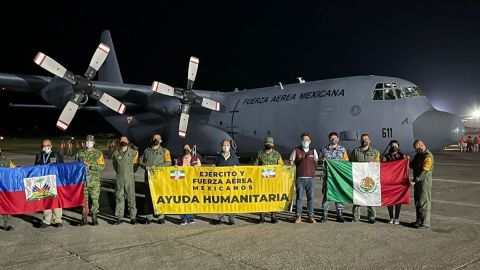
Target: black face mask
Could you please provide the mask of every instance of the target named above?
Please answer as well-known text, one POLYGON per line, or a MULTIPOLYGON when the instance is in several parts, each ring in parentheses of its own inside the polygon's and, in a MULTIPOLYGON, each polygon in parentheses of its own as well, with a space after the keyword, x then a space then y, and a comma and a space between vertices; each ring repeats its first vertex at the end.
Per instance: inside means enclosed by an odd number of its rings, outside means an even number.
POLYGON ((124 147, 128 145, 128 143, 124 141, 122 141, 118 144, 122 147, 124 147))
POLYGON ((270 150, 273 149, 273 145, 267 144, 266 143, 265 148, 266 150, 270 150))
POLYGON ((152 140, 152 144, 156 146, 159 145, 160 145, 160 141, 158 140, 152 140))
POLYGON ((370 144, 366 141, 361 141, 361 146, 364 147, 368 146, 370 144))
POLYGON ((398 151, 400 149, 397 147, 390 147, 390 152, 393 153, 398 151))

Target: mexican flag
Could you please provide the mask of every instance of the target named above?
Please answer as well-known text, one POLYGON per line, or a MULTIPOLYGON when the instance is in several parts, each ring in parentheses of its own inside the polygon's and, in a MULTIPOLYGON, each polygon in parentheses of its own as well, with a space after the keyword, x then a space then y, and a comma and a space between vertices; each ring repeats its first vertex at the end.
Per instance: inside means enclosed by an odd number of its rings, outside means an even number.
POLYGON ((170 179, 181 180, 185 179, 185 170, 170 170, 170 179))
POLYGON ((406 159, 390 162, 350 162, 330 160, 326 159, 324 164, 327 177, 327 201, 340 202, 365 206, 383 206, 401 204, 409 204, 410 200, 409 183, 408 185, 409 175, 408 159, 406 159))

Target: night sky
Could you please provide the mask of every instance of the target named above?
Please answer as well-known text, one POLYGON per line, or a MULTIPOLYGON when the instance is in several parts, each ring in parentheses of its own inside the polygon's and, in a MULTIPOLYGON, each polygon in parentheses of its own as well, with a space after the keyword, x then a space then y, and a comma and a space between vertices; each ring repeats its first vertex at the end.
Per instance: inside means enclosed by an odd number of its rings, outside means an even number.
MULTIPOLYGON (((75 73, 83 74, 98 43, 101 31, 110 28, 125 83, 150 85, 154 79, 175 86, 185 87, 189 55, 200 57, 200 64, 195 85, 196 89, 221 91, 268 86, 281 82, 285 84, 296 82, 296 76, 302 76, 308 81, 355 75, 383 75, 403 78, 418 85, 436 108, 460 115, 469 114, 480 100, 480 4, 475 1, 305 1, 301 4, 296 1, 190 1, 161 1, 149 2, 131 1, 127 4, 82 1, 34 5, 26 3, 3 7, 0 22, 2 36, 0 46, 1 51, 0 72, 5 73, 49 75, 46 71, 35 65, 32 60, 38 51, 44 52, 75 73)), ((60 110, 32 110, 5 108, 9 102, 26 103, 42 103, 42 99, 18 94, 0 93, 0 114, 9 116, 0 127, 0 133, 13 134, 37 131, 51 135, 63 134, 54 127, 60 110)), ((71 133, 84 133, 80 119, 91 121, 91 132, 109 132, 114 130, 94 112, 78 112, 69 131, 71 133)))

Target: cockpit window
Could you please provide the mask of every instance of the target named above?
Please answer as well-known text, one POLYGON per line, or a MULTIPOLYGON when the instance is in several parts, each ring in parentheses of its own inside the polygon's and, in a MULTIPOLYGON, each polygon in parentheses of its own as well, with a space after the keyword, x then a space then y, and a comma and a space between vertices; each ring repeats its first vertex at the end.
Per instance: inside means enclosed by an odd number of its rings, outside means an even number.
POLYGON ((383 100, 383 90, 374 90, 374 93, 373 100, 383 100))
POLYGON ((395 100, 396 98, 395 94, 393 89, 385 89, 384 92, 384 99, 387 100, 395 100))
POLYGON ((422 96, 423 94, 419 87, 415 86, 402 87, 398 87, 396 83, 392 82, 393 83, 376 83, 375 88, 373 92, 373 100, 392 100, 416 96, 422 96))

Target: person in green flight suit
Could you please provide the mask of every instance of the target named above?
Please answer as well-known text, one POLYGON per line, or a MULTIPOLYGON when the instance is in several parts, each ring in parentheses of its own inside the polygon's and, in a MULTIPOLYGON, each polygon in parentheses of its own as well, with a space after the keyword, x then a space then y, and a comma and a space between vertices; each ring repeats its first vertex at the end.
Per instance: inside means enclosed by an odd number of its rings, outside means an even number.
POLYGON ((419 229, 426 229, 430 228, 431 195, 432 183, 432 174, 434 166, 434 161, 433 154, 428 150, 423 141, 416 139, 413 145, 417 153, 410 163, 410 167, 413 171, 413 181, 409 183, 414 187, 414 201, 416 209, 416 222, 413 223, 413 226, 419 229))
POLYGON ((115 211, 116 221, 113 225, 118 225, 122 223, 122 219, 124 215, 125 199, 125 194, 128 201, 128 205, 130 218, 130 222, 133 226, 137 223, 136 218, 137 213, 135 191, 135 186, 134 173, 138 167, 138 151, 129 147, 129 140, 127 136, 120 136, 119 148, 112 153, 112 162, 116 175, 116 188, 115 192, 116 198, 116 206, 115 211))

